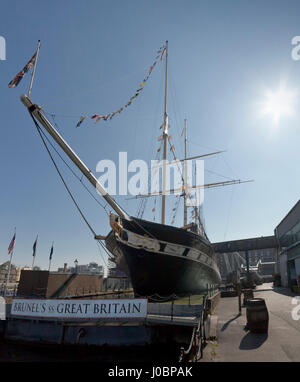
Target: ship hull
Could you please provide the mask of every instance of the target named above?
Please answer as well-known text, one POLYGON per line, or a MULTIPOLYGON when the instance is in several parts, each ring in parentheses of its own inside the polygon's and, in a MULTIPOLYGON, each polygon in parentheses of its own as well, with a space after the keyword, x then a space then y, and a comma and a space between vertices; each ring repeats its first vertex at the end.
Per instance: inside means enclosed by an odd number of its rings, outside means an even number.
POLYGON ((154 298, 189 295, 206 292, 207 286, 220 283, 220 274, 215 259, 215 255, 209 242, 200 235, 179 228, 146 221, 141 219, 127 220, 118 218, 120 223, 118 232, 112 231, 115 237, 116 251, 119 257, 119 261, 125 259, 126 263, 126 272, 130 278, 136 296, 145 296, 154 298))
POLYGON ((182 296, 192 294, 200 293, 206 291, 208 285, 214 284, 218 284, 219 280, 217 274, 211 269, 200 263, 196 263, 192 260, 176 257, 171 257, 167 255, 152 253, 141 249, 137 250, 121 244, 121 249, 126 261, 129 270, 129 274, 136 297, 141 296, 146 296, 154 298, 164 297, 172 297, 172 295, 182 296))

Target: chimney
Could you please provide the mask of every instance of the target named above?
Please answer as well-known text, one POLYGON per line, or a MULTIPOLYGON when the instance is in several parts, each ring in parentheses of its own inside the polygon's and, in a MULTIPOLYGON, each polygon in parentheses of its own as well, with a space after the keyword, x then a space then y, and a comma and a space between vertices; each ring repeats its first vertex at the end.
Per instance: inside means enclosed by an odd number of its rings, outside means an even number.
POLYGON ((66 273, 67 271, 67 263, 64 263, 64 265, 63 272, 66 273))

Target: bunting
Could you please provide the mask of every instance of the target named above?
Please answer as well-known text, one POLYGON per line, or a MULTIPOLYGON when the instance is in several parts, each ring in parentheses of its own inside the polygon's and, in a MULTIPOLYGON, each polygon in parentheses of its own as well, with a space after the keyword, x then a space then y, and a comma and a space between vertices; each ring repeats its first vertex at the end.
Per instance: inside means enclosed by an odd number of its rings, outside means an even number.
MULTIPOLYGON (((125 105, 114 112, 102 115, 103 114, 95 114, 91 116, 90 117, 90 118, 95 120, 95 124, 101 120, 108 121, 106 120, 111 120, 114 116, 123 112, 126 108, 130 106, 133 101, 137 98, 144 88, 145 85, 149 78, 159 59, 162 60, 162 58, 166 51, 166 46, 162 45, 157 52, 157 55, 154 62, 150 67, 148 72, 143 81, 139 83, 139 87, 138 88, 135 92, 134 94, 125 105)), ((80 119, 76 125, 76 127, 79 127, 83 121, 88 117, 86 116, 81 116, 80 119)))
POLYGON ((86 118, 86 116, 81 116, 79 121, 76 126, 77 127, 79 127, 86 118))

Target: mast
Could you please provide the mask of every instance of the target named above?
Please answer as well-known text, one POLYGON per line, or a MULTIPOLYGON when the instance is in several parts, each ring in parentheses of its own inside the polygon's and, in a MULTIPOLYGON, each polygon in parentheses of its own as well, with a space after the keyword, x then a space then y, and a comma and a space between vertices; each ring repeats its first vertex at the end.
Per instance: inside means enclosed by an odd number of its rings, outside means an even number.
POLYGON ((28 95, 22 95, 21 98, 22 103, 27 107, 30 114, 37 119, 56 142, 66 154, 91 183, 100 193, 107 202, 114 210, 117 214, 127 220, 131 220, 127 214, 116 202, 106 191, 102 185, 94 175, 91 171, 77 155, 68 144, 57 131, 50 122, 45 116, 38 105, 34 104, 28 95))
POLYGON ((184 194, 184 224, 182 225, 186 226, 187 224, 187 205, 186 201, 187 193, 186 194, 187 188, 187 165, 186 161, 187 157, 187 128, 186 124, 187 120, 185 118, 184 123, 184 194))
POLYGON ((162 192, 161 223, 165 225, 165 208, 166 194, 165 196, 166 188, 166 168, 167 150, 168 128, 167 102, 167 84, 168 62, 168 41, 166 41, 166 56, 165 77, 165 87, 164 108, 164 122, 163 139, 164 143, 163 156, 163 162, 162 183, 162 192))

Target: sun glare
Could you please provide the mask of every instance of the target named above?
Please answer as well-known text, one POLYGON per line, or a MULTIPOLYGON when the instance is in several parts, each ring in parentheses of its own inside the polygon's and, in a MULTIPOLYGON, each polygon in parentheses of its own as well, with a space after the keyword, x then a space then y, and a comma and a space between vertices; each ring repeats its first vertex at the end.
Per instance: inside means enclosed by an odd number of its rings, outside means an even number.
POLYGON ((265 95, 265 99, 262 103, 262 111, 261 109, 262 116, 269 115, 272 117, 273 123, 277 125, 281 117, 285 115, 290 116, 294 113, 294 109, 297 93, 294 91, 286 89, 286 87, 281 85, 277 91, 273 92, 268 90, 265 95))

